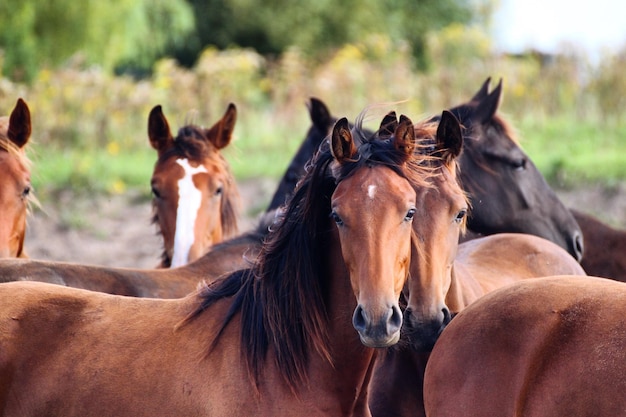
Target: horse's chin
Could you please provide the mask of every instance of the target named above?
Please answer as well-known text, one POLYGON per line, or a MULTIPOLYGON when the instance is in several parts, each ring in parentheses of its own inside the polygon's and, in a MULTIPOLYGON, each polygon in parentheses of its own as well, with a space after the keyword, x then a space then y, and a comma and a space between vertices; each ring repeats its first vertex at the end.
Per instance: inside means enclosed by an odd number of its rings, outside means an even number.
POLYGON ((363 335, 359 333, 359 336, 362 343, 364 345, 371 348, 387 348, 396 344, 400 339, 400 330, 386 338, 370 338, 363 335))

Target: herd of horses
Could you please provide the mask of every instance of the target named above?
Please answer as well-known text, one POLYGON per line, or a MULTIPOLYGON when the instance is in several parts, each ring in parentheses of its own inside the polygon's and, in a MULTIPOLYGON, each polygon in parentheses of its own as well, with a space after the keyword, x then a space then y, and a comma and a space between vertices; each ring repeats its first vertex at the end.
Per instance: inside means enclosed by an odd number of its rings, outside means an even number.
POLYGON ((418 123, 392 111, 383 117, 376 132, 364 128, 365 111, 352 122, 334 116, 321 100, 312 98, 308 104, 312 124, 256 228, 242 233, 237 228, 238 202, 237 184, 220 150, 230 144, 238 113, 233 103, 210 129, 188 124, 173 135, 160 105, 153 108, 148 117, 148 138, 158 155, 151 181, 154 219, 163 237, 163 252, 158 269, 134 269, 28 259, 23 249, 27 212, 32 199, 26 145, 32 132, 29 108, 21 98, 8 118, 0 119, 0 379, 0 414, 10 416, 62 415, 67 416, 295 416, 544 416, 625 415, 623 366, 626 329, 620 314, 626 306, 626 271, 620 254, 626 234, 563 205, 517 142, 507 121, 497 112, 502 98, 502 80, 491 91, 489 78, 469 101, 418 123))

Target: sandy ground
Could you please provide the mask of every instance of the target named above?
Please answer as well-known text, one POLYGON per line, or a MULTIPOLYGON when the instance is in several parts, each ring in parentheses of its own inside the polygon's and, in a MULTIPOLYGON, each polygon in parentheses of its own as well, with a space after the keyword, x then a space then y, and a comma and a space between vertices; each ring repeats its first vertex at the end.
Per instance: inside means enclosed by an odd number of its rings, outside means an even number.
MULTIPOLYGON (((157 235, 155 226, 150 223, 151 213, 150 201, 141 201, 133 194, 93 198, 79 197, 66 193, 53 202, 48 201, 39 209, 34 209, 29 221, 26 242, 27 252, 31 258, 121 267, 151 268, 157 266, 162 247, 161 237, 157 235)), ((626 228, 626 183, 608 189, 595 187, 571 190, 556 190, 559 196, 568 207, 574 207, 589 213, 614 226, 626 228)), ((244 210, 240 226, 241 232, 253 227, 257 215, 264 210, 275 189, 275 183, 270 180, 253 180, 239 184, 244 210)))

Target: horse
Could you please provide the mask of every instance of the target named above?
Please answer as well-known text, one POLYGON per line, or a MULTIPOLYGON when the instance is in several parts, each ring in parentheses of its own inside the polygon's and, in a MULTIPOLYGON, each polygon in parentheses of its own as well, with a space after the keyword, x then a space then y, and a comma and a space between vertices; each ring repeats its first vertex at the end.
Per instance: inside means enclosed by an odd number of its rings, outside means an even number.
POLYGON ((153 197, 153 223, 157 224, 163 238, 164 246, 160 267, 165 268, 181 266, 200 257, 209 250, 211 246, 237 234, 238 230, 237 219, 239 207, 239 195, 235 180, 226 161, 219 151, 224 148, 231 142, 237 114, 235 105, 231 103, 220 120, 208 129, 192 125, 187 125, 179 129, 177 136, 173 137, 167 120, 160 105, 155 106, 150 112, 148 120, 148 133, 150 145, 157 151, 158 158, 155 164, 151 180, 151 189, 153 197))
POLYGON ((19 98, 9 117, 0 117, 0 165, 2 172, 0 179, 0 258, 27 258, 24 248, 24 242, 26 231, 27 216, 29 211, 29 203, 33 201, 30 174, 30 162, 26 155, 25 149, 31 135, 31 120, 30 111, 25 101, 19 98))
POLYGON ((624 367, 626 356, 624 346, 626 303, 626 286, 621 282, 597 277, 555 276, 524 281, 484 296, 461 312, 443 332, 432 352, 426 369, 424 399, 427 415, 431 417, 483 416, 623 416, 626 409, 624 367))
POLYGON ((0 285, 0 407, 6 415, 123 416, 179 415, 210 416, 268 415, 367 416, 367 387, 377 350, 398 342, 402 320, 398 298, 407 278, 413 243, 412 222, 416 212, 415 184, 425 179, 429 172, 414 154, 417 137, 410 121, 403 121, 391 140, 368 141, 343 118, 337 121, 328 145, 321 150, 285 208, 285 214, 271 230, 253 266, 225 276, 184 298, 171 300, 123 297, 37 282, 12 282, 0 285))
POLYGON ((490 78, 487 78, 477 93, 467 102, 449 109, 462 124, 465 136, 463 151, 459 159, 460 173, 460 180, 464 189, 470 196, 472 208, 468 222, 468 227, 472 232, 484 235, 507 232, 532 234, 551 240, 570 252, 579 262, 583 255, 583 235, 576 221, 566 206, 562 203, 533 162, 520 147, 509 123, 497 113, 502 99, 502 78, 493 90, 489 92, 490 78))
MULTIPOLYGON (((582 232, 569 210, 558 198, 534 164, 520 147, 509 123, 497 113, 502 97, 502 79, 493 91, 489 93, 489 77, 470 101, 449 109, 463 125, 463 151, 457 161, 460 168, 457 172, 463 188, 470 196, 471 206, 467 222, 467 232, 464 238, 501 233, 520 233, 533 234, 555 242, 580 261, 583 250, 582 232)), ((304 174, 306 163, 299 163, 311 157, 316 148, 315 144, 332 127, 333 117, 325 104, 318 99, 312 98, 309 107, 312 125, 296 156, 290 164, 272 200, 272 204, 280 204, 288 198, 290 188, 281 186, 288 177, 292 185, 304 174)), ((438 121, 438 117, 433 117, 432 122, 438 121)))
POLYGON ((626 231, 622 229, 616 229, 602 222, 598 219, 590 215, 575 209, 570 208, 571 212, 582 230, 585 244, 585 249, 581 263, 587 274, 616 280, 626 282, 626 262, 623 256, 626 251, 626 231))
MULTIPOLYGON (((447 168, 433 188, 418 192, 418 207, 429 207, 426 211, 418 211, 412 228, 420 240, 412 256, 409 279, 405 293, 407 298, 402 333, 403 342, 398 348, 390 349, 377 360, 371 384, 370 408, 373 416, 385 416, 424 415, 422 396, 423 375, 429 352, 443 329, 452 321, 452 317, 483 295, 498 288, 523 279, 559 274, 584 275, 584 271, 576 259, 555 243, 534 235, 515 233, 499 233, 475 239, 459 244, 460 236, 463 231, 458 218, 466 220, 469 204, 457 178, 456 164, 463 148, 464 137, 459 122, 453 114, 444 112, 440 120, 438 129, 445 128, 448 141, 444 143, 437 142, 433 149, 437 153, 447 148, 449 157, 447 168), (447 221, 434 221, 433 216, 436 211, 443 211, 446 215, 438 217, 447 221), (432 200, 447 203, 435 208, 432 200)), ((388 126, 394 127, 395 115, 390 114, 388 126)))

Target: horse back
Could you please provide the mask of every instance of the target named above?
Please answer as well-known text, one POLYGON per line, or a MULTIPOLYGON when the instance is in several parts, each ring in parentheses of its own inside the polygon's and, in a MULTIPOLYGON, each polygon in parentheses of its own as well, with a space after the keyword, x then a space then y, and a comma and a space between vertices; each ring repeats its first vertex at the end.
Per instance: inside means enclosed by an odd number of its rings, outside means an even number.
POLYGON ((622 318, 626 310, 626 288, 623 284, 595 277, 559 276, 523 281, 486 295, 457 315, 443 332, 432 352, 426 369, 424 385, 424 398, 427 415, 434 417, 467 415, 478 416, 557 416, 622 415, 626 405, 623 393, 626 388, 626 381, 623 377, 623 365, 626 359, 623 343, 626 327, 622 318))

